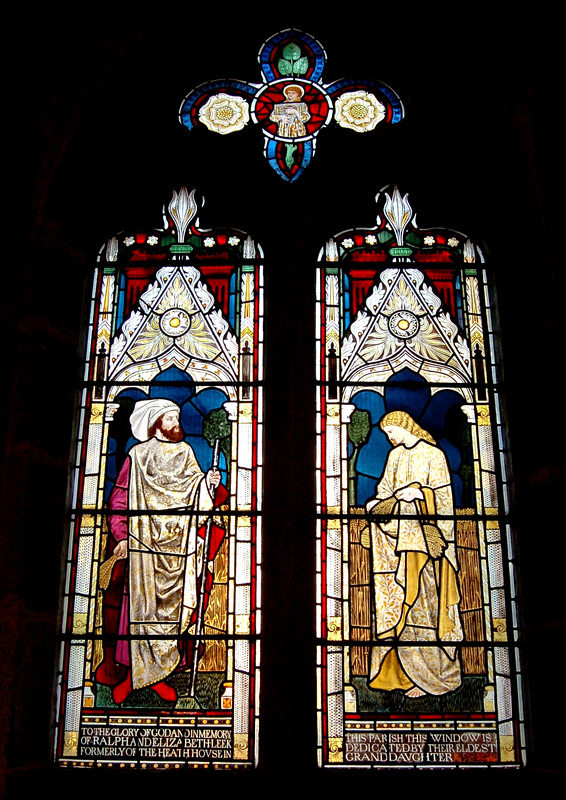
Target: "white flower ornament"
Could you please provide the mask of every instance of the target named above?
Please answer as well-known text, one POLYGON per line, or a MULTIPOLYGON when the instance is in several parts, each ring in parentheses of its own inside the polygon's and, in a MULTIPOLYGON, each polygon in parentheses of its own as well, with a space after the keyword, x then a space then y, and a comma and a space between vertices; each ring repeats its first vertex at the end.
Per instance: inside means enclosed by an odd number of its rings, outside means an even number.
POLYGON ((227 134, 241 130, 249 121, 249 106, 247 101, 243 98, 222 93, 210 97, 206 104, 199 111, 199 119, 209 130, 222 134, 227 134))
POLYGON ((372 93, 365 91, 345 92, 336 100, 335 113, 336 121, 343 127, 360 132, 372 131, 385 116, 385 108, 372 93))

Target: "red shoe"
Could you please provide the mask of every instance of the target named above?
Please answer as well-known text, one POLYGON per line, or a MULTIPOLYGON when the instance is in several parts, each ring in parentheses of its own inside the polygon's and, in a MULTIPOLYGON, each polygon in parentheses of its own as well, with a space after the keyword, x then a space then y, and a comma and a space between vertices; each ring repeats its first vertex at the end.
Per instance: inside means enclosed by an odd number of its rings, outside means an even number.
POLYGON ((150 687, 158 694, 158 696, 162 699, 169 702, 175 702, 178 696, 176 689, 168 684, 164 680, 150 687))
POLYGON ((112 693, 114 701, 117 705, 121 704, 129 695, 132 691, 131 673, 129 670, 126 679, 113 688, 112 693))
POLYGON ((104 659, 95 672, 95 680, 99 683, 108 686, 116 686, 125 679, 128 671, 126 667, 116 664, 114 660, 113 652, 111 648, 104 648, 110 652, 106 654, 104 659))

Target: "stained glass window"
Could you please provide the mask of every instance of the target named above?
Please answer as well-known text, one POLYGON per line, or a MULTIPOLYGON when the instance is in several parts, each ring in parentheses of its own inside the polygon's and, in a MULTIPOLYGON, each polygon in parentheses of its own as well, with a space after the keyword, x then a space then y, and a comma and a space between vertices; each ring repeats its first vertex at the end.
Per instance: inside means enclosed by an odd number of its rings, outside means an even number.
POLYGON ((261 249, 248 235, 233 229, 206 230, 199 228, 195 195, 184 188, 168 204, 162 229, 122 231, 101 249, 92 286, 73 481, 71 520, 65 584, 62 643, 59 667, 56 759, 65 766, 109 766, 120 764, 143 768, 193 765, 249 767, 256 761, 258 724, 261 539, 263 283, 261 249))
POLYGON ((317 284, 318 375, 317 404, 317 532, 318 740, 319 764, 328 767, 412 767, 519 766, 525 753, 513 543, 509 522, 508 468, 496 344, 493 289, 480 247, 463 234, 445 229, 420 230, 408 198, 395 189, 378 195, 379 213, 375 226, 345 231, 329 241, 320 254, 317 284))
POLYGON ((378 80, 345 78, 326 84, 321 81, 326 62, 325 49, 313 36, 296 29, 286 29, 271 36, 261 47, 258 57, 264 82, 255 84, 233 79, 215 80, 196 87, 185 97, 180 110, 180 120, 190 131, 199 125, 223 136, 243 130, 251 120, 262 128, 264 136, 264 153, 275 172, 285 181, 295 182, 310 163, 315 153, 318 133, 334 119, 337 124, 352 131, 362 133, 400 122, 404 115, 403 105, 395 90, 378 80))

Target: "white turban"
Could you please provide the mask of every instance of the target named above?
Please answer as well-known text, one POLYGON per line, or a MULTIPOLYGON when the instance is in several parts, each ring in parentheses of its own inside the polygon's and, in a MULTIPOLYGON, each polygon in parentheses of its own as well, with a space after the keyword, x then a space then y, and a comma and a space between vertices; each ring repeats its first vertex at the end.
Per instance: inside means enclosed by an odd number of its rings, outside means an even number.
POLYGON ((139 442, 147 441, 149 428, 153 425, 158 418, 168 411, 173 410, 180 411, 179 405, 169 400, 156 398, 156 399, 145 400, 136 402, 133 412, 130 417, 130 421, 133 435, 139 442))

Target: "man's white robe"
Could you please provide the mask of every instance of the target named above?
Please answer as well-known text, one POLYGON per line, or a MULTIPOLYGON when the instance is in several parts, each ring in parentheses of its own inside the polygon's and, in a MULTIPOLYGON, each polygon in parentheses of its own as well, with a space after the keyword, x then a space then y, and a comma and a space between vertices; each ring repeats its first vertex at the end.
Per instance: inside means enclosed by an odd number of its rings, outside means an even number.
POLYGON ((134 636, 130 643, 130 651, 133 689, 138 689, 164 680, 177 666, 180 660, 178 637, 186 631, 197 602, 197 577, 201 570, 202 555, 199 551, 197 531, 203 519, 197 514, 212 510, 213 502, 202 472, 191 448, 186 442, 172 443, 153 438, 136 446, 130 451, 129 510, 133 513, 130 518, 128 539, 129 561, 129 630, 134 636))

